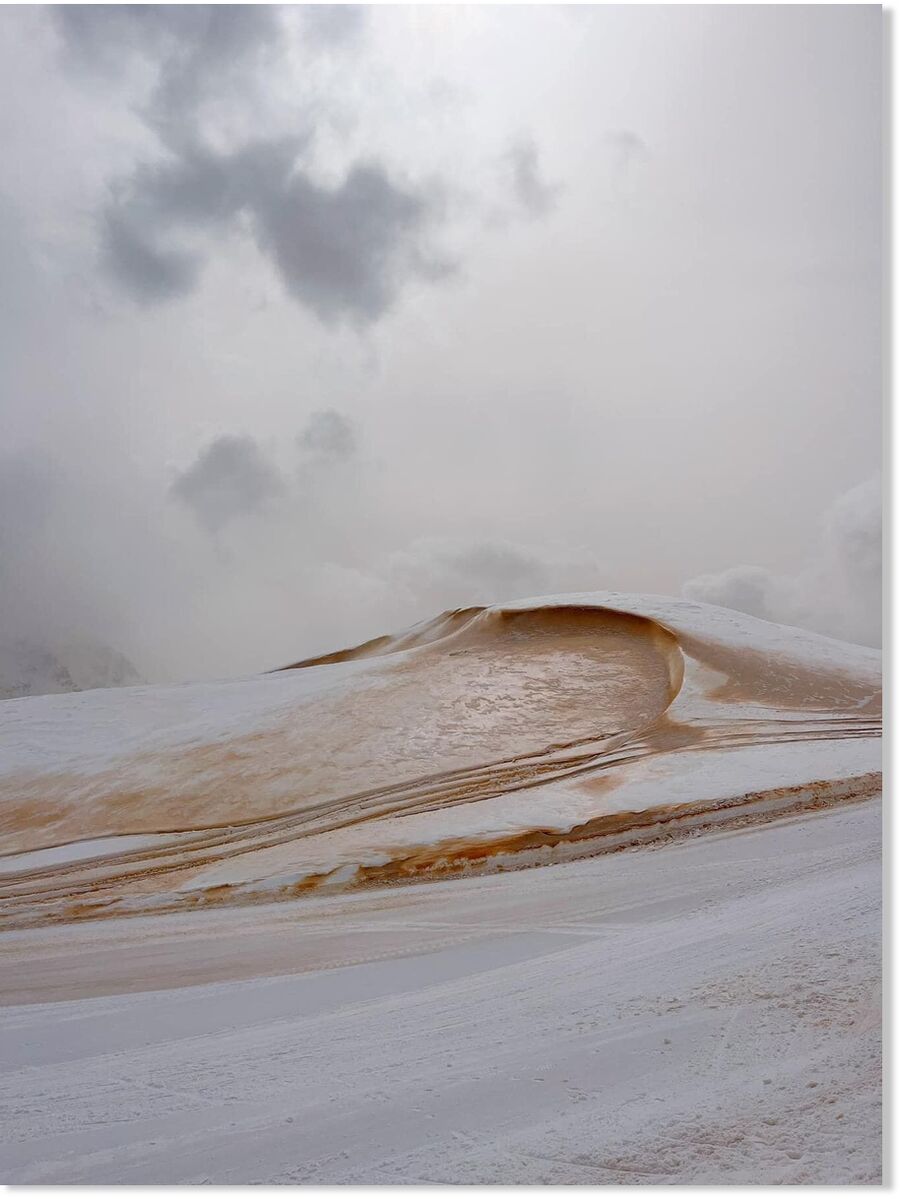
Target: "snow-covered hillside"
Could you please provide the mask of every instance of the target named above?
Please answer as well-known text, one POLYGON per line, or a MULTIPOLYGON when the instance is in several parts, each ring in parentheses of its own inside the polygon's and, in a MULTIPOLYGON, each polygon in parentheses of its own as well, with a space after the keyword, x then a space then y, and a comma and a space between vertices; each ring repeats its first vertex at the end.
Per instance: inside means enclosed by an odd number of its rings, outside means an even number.
POLYGON ((0 704, 0 1005, 8 1145, 0 1152, 3 1177, 20 1182, 874 1182, 879 1177, 880 657, 876 652, 687 601, 596 592, 454 611, 404 632, 262 676, 215 683, 21 698, 0 704))
POLYGON ((873 1183, 880 1175, 880 804, 873 801, 746 830, 723 832, 544 869, 237 909, 41 929, 0 938, 0 976, 7 1007, 0 1009, 0 1097, 4 1126, 0 1174, 9 1183, 353 1183, 358 1184, 873 1183))
POLYGON ((307 892, 553 861, 713 823, 870 794, 880 786, 880 681, 878 653, 687 601, 599 593, 452 612, 404 633, 268 675, 225 682, 39 697, 8 702, 0 710, 0 916, 15 925, 150 909, 245 903, 307 892))

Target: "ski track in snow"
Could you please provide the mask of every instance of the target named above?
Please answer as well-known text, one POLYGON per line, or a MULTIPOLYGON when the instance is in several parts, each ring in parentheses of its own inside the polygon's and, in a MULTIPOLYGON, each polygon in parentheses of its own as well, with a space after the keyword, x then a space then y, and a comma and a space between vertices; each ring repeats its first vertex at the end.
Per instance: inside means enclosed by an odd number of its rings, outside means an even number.
MULTIPOLYGON (((293 976, 0 1008, 4 1142, 0 1170, 9 1183, 704 1183, 858 1183, 879 1181, 880 1146, 880 803, 872 801, 745 831, 707 834, 680 843, 502 876, 428 884, 312 900, 309 932, 292 929, 293 976), (352 964, 304 973, 305 948, 326 921, 369 930, 352 964)), ((250 912, 257 937, 276 939, 286 926, 284 904, 250 912)), ((131 965, 139 968, 146 937, 148 917, 129 920, 131 965)), ((24 956, 60 929, 11 934, 24 956)))

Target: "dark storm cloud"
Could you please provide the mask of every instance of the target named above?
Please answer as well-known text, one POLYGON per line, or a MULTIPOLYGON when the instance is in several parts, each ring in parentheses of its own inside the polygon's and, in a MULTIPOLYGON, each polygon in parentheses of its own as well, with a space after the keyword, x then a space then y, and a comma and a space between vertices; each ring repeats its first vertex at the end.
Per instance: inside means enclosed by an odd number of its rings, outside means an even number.
POLYGON ((515 197, 528 214, 536 218, 548 215, 557 204, 562 188, 556 184, 550 184, 542 177, 537 148, 531 140, 523 140, 515 144, 508 152, 506 160, 515 197))
POLYGON ((208 232, 228 226, 244 213, 258 247, 273 263, 290 295, 328 323, 346 318, 360 324, 375 320, 390 308, 404 282, 415 276, 433 277, 434 268, 423 248, 422 237, 434 216, 435 204, 430 198, 395 183, 377 162, 355 165, 336 188, 318 184, 294 165, 302 143, 300 139, 253 142, 233 154, 219 154, 195 145, 184 149, 166 165, 139 168, 108 206, 102 226, 103 250, 116 278, 139 300, 153 303, 191 291, 199 271, 199 259, 166 242, 181 232, 208 232))
POLYGON ((256 441, 248 436, 221 436, 208 445, 198 456, 195 462, 176 479, 171 488, 171 493, 192 510, 199 521, 209 532, 216 533, 238 517, 257 514, 285 491, 284 483, 277 469, 266 457, 256 441))
POLYGON ((357 441, 354 429, 349 420, 340 413, 331 408, 313 413, 298 440, 302 449, 325 459, 339 460, 351 458, 356 452, 357 441))

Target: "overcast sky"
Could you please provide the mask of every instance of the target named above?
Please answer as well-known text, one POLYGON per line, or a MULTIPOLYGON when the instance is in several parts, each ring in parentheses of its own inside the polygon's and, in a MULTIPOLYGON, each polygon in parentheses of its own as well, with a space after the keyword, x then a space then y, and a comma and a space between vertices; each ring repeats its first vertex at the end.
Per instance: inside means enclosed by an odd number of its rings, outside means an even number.
POLYGON ((881 402, 881 12, 874 7, 179 7, 0 9, 0 377, 4 438, 0 470, 0 540, 4 634, 43 642, 88 635, 124 651, 150 680, 251 672, 381 633, 460 604, 595 587, 693 595, 871 643, 879 639, 881 402))

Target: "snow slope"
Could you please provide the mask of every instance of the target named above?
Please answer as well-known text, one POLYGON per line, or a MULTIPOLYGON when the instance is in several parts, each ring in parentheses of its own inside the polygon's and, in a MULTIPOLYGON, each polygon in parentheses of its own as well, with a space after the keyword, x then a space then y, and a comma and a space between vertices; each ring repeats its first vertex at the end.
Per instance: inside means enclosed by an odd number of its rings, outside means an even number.
POLYGON ((17 699, 0 706, 0 1179, 17 1183, 336 1183, 877 1182, 880 1175, 880 660, 875 652, 685 601, 602 592, 451 612, 407 631, 264 676, 176 688, 142 687, 17 699))
POLYGON ((7 927, 154 910, 244 904, 332 889, 558 860, 721 821, 861 798, 878 790, 880 774, 880 679, 877 653, 687 601, 596 592, 452 612, 400 634, 257 678, 172 688, 148 687, 13 701, 0 706, 0 917, 7 927))
POLYGON ((714 1183, 872 1183, 880 1176, 880 804, 873 800, 740 831, 730 830, 539 870, 310 898, 302 902, 78 925, 49 927, 8 934, 0 940, 0 1029, 1 1177, 9 1183, 714 1183))

